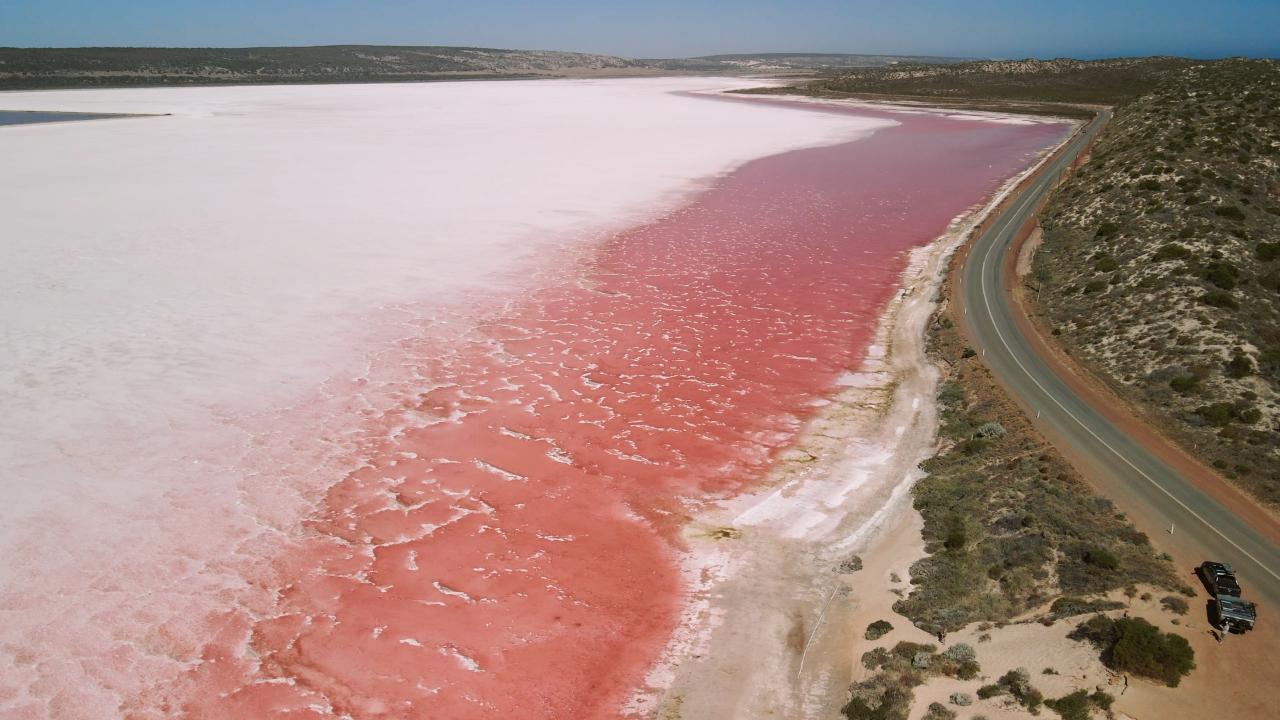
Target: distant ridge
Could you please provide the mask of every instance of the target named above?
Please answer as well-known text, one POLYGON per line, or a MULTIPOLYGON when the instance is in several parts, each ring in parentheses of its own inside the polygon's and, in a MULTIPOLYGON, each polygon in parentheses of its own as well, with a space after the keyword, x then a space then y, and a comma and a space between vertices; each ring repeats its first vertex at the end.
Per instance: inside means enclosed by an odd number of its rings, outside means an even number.
POLYGON ((440 46, 335 45, 302 47, 194 48, 95 47, 76 48, 0 48, 0 89, 22 89, 234 84, 390 82, 523 77, 575 77, 599 75, 650 75, 678 72, 740 73, 744 72, 781 74, 890 66, 899 63, 935 64, 959 61, 951 58, 825 53, 774 53, 716 55, 685 59, 631 59, 609 55, 552 51, 440 46))
POLYGON ((134 48, 112 47, 67 48, 0 48, 0 89, 22 89, 70 87, 225 84, 379 82, 479 78, 556 76, 646 71, 645 64, 615 56, 549 51, 531 51, 470 47, 337 45, 302 47, 203 48, 134 48))

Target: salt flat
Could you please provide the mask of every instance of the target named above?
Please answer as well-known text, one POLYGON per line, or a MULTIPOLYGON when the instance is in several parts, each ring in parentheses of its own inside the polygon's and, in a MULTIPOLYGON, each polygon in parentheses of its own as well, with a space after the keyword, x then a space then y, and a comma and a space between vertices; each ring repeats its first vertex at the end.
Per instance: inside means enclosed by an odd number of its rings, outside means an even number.
POLYGON ((893 122, 696 99, 671 93, 750 83, 696 79, 670 79, 77 91, 4 94, 5 109, 164 114, 158 117, 5 128, 0 137, 0 236, 6 259, 0 266, 0 486, 7 500, 0 512, 0 580, 7 586, 0 663, 24 669, 5 679, 12 703, 56 704, 58 717, 100 717, 124 695, 186 665, 189 649, 208 628, 186 627, 179 616, 197 617, 256 587, 219 562, 224 554, 269 554, 270 537, 288 537, 331 476, 322 468, 344 460, 344 424, 380 401, 366 386, 383 350, 427 324, 465 323, 469 305, 499 302, 618 230, 677 205, 701 184, 757 156, 846 140, 893 122), (142 653, 125 661, 115 654, 122 640, 142 653))
POLYGON ((9 501, 0 522, 8 534, 60 494, 79 504, 168 485, 184 434, 204 436, 210 415, 254 411, 294 399, 336 372, 358 372, 369 348, 395 330, 369 316, 399 302, 454 302, 467 293, 517 281, 529 262, 675 203, 695 182, 756 156, 846 138, 871 123, 770 109, 733 107, 670 95, 671 91, 707 88, 709 80, 651 80, 83 91, 6 94, 5 108, 170 113, 165 117, 6 129, 0 139, 5 294, 0 365, 0 467, 9 501))

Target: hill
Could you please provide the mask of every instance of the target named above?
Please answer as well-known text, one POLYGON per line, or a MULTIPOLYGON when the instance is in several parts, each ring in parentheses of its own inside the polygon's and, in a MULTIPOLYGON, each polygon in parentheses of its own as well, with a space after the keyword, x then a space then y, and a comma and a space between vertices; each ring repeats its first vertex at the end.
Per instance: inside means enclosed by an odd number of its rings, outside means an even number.
POLYGON ((1110 104, 1126 101, 1150 91, 1171 73, 1191 65, 1193 61, 1177 58, 1153 57, 1084 61, 1069 59, 1041 60, 984 60, 945 64, 908 63, 852 70, 812 82, 805 90, 815 94, 863 94, 915 96, 931 98, 1110 104))
POLYGON ((641 61, 649 65, 666 70, 681 71, 737 72, 837 72, 853 68, 875 68, 899 64, 926 65, 963 62, 961 58, 827 53, 763 53, 759 54, 731 54, 713 55, 682 59, 652 59, 641 61))
POLYGON ((1057 192, 1041 218, 1045 238, 1034 269, 1041 286, 1039 304, 1054 332, 1069 351, 1192 452, 1273 507, 1280 504, 1280 65, 1273 61, 1232 60, 1188 65, 1168 74, 1151 91, 1117 108, 1113 122, 1096 145, 1089 162, 1057 192))
POLYGON ((639 60, 599 54, 464 47, 342 45, 338 46, 230 48, 0 48, 0 90, 57 88, 280 83, 335 83, 417 81, 464 79, 682 73, 756 73, 789 74, 883 66, 901 62, 924 64, 955 61, 948 58, 842 54, 762 54, 720 55, 686 59, 657 59, 639 60))
POLYGON ((462 47, 344 46, 245 48, 0 48, 0 89, 25 89, 71 87, 108 87, 152 85, 419 81, 460 78, 525 77, 632 72, 649 69, 643 63, 613 56, 547 51, 533 51, 462 47))

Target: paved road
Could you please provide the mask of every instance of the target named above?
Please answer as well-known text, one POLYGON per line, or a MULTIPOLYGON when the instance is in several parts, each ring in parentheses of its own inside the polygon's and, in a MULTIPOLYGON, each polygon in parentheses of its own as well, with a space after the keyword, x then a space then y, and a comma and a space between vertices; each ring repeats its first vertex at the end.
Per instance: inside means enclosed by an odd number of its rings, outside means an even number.
POLYGON ((1172 542, 1186 554, 1233 563, 1239 573, 1248 598, 1280 609, 1280 549, 1127 436, 1070 390, 1032 350, 1013 319, 1016 311, 1002 285, 1004 277, 1001 265, 1018 231, 1033 213, 1038 200, 1052 189, 1055 180, 1110 117, 1106 112, 1082 131, 1039 177, 1007 205, 1007 209, 975 243, 959 272, 959 290, 971 339, 994 374, 1034 412, 1055 442, 1069 443, 1072 456, 1088 458, 1087 472, 1094 476, 1100 486, 1116 490, 1112 495, 1122 505, 1141 509, 1174 529, 1174 536, 1160 540, 1161 544, 1172 542))

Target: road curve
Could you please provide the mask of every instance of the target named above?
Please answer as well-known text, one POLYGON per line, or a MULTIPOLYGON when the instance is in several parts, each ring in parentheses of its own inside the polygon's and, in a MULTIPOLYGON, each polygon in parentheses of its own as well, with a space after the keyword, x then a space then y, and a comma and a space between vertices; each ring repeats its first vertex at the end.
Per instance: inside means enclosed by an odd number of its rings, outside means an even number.
POLYGON ((1035 413, 1042 430, 1072 458, 1085 458, 1080 469, 1124 507, 1139 509, 1174 532, 1168 539, 1188 556, 1220 560, 1235 565, 1249 599, 1280 609, 1280 548, 1127 435, 1076 393, 1034 351, 1019 326, 1002 268, 1021 228, 1027 223, 1062 172, 1069 167, 1111 116, 1105 110, 1065 145, 1040 173, 1004 205, 1004 209, 974 241, 957 272, 957 299, 963 310, 962 322, 971 342, 993 374, 1024 407, 1035 413))

